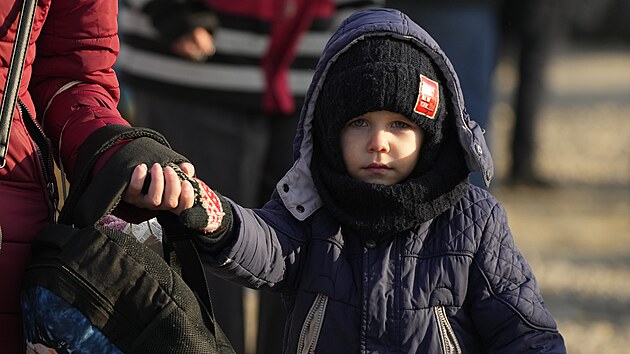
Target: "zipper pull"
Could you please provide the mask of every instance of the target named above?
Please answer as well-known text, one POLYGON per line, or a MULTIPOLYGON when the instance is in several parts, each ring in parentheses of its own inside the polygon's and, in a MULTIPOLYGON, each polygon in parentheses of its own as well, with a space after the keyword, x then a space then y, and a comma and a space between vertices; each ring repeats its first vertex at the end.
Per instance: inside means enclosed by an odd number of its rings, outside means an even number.
POLYGON ((47 185, 48 193, 49 193, 52 205, 52 218, 54 223, 56 223, 58 214, 60 212, 58 208, 58 200, 55 186, 53 182, 48 182, 47 185))

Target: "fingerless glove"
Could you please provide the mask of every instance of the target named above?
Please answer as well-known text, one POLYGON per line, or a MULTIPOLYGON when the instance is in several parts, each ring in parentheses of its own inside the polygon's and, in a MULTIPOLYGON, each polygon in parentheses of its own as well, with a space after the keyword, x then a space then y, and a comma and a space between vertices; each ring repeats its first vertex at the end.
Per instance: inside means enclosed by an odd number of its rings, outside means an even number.
POLYGON ((191 231, 217 237, 221 235, 223 230, 227 228, 231 219, 231 209, 228 202, 217 193, 207 186, 204 182, 197 178, 186 175, 177 165, 170 163, 166 165, 174 169, 181 180, 186 180, 190 182, 194 190, 195 200, 192 207, 183 211, 179 216, 179 220, 185 228, 191 231))

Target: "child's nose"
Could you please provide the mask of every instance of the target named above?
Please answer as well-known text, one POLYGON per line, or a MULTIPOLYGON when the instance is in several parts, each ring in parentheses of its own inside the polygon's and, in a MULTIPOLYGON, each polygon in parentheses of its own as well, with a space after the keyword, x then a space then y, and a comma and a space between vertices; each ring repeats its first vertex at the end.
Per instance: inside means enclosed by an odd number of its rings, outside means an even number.
POLYGON ((389 143, 387 137, 387 133, 382 130, 377 130, 371 135, 368 148, 369 152, 389 152, 389 143))

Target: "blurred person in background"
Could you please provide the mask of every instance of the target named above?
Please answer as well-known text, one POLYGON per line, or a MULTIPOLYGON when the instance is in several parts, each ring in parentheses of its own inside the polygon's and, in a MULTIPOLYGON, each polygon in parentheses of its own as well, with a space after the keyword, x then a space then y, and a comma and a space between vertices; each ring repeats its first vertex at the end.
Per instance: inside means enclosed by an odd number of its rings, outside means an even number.
MULTIPOLYGON (((401 10, 427 31, 440 45, 453 64, 458 74, 462 88, 468 114, 475 121, 485 130, 489 130, 491 109, 494 97, 493 90, 493 83, 494 71, 499 60, 501 33, 501 0, 386 0, 387 6, 401 10)), ((470 175, 471 182, 480 187, 485 187, 482 176, 477 172, 470 175)), ((492 151, 492 142, 486 137, 492 151)))
MULTIPOLYGON (((315 66, 326 42, 341 20, 359 8, 383 5, 382 1, 324 0, 250 0, 246 1, 214 0, 122 0, 119 20, 122 42, 117 68, 127 89, 134 121, 163 132, 173 147, 195 162, 197 176, 244 206, 259 207, 269 197, 277 182, 293 162, 291 145, 299 117, 296 107, 301 107, 315 66)), ((216 317, 238 353, 244 353, 244 327, 243 288, 209 275, 216 317)), ((278 296, 263 292, 260 296, 257 353, 281 353, 285 313, 284 307, 278 296)))
MULTIPOLYGON (((549 184, 537 174, 535 167, 536 125, 546 90, 546 69, 551 58, 553 48, 564 28, 563 8, 566 10, 566 0, 554 1, 534 0, 528 1, 478 0, 471 1, 453 0, 444 1, 432 0, 415 1, 409 0, 387 0, 387 6, 400 9, 422 26, 439 42, 458 72, 469 114, 485 131, 490 128, 491 110, 495 99, 493 85, 494 72, 501 56, 507 51, 514 50, 518 68, 518 83, 514 99, 515 123, 512 132, 510 151, 511 162, 507 183, 515 185, 520 184, 544 186, 549 184)), ((483 187, 482 179, 476 174, 471 174, 471 182, 483 187)), ((493 142, 487 138, 491 151, 493 142)))
POLYGON ((547 89, 547 77, 546 72, 553 54, 554 46, 565 30, 567 5, 566 0, 551 1, 541 0, 531 0, 527 1, 504 1, 502 12, 503 28, 506 47, 514 46, 515 55, 517 63, 518 81, 514 99, 515 120, 512 132, 510 156, 512 161, 508 175, 508 184, 515 185, 548 186, 549 182, 544 180, 536 170, 535 162, 536 144, 536 128, 547 89))

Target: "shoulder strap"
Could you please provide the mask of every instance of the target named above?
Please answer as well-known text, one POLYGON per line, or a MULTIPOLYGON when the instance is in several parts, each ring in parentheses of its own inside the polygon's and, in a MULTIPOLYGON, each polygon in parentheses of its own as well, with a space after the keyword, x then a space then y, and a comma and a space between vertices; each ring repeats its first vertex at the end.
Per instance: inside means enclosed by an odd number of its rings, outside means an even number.
POLYGON ((6 155, 8 151, 9 138, 12 121, 19 90, 27 50, 30 38, 37 0, 25 0, 23 4, 11 57, 11 64, 10 64, 0 109, 0 168, 4 167, 6 163, 6 155))

